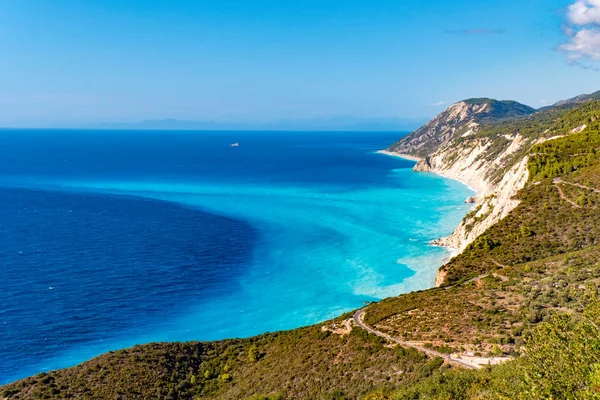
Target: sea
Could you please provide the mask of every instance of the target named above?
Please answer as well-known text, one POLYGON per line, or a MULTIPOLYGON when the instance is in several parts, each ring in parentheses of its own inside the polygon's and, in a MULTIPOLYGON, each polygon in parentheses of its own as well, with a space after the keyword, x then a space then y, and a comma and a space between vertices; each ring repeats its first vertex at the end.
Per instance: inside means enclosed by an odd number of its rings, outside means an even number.
POLYGON ((450 234, 471 207, 463 201, 474 192, 462 184, 433 174, 411 172, 415 162, 377 153, 404 135, 396 132, 231 132, 69 130, 0 130, 0 384, 45 371, 72 366, 104 352, 155 341, 214 340, 252 335, 319 323, 379 299, 432 286, 437 269, 449 254, 447 249, 428 245, 431 240, 450 234))

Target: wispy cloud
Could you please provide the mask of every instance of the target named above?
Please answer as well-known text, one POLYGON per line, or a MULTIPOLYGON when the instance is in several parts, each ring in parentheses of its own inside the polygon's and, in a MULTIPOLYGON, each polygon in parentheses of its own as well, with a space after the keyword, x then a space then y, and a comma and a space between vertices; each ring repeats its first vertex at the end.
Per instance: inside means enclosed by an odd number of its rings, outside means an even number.
POLYGON ((600 60, 600 0, 578 0, 569 6, 566 16, 567 20, 567 24, 563 30, 569 41, 559 47, 559 50, 567 54, 569 64, 587 69, 599 71, 600 69, 590 63, 600 60))
POLYGON ((590 58, 596 60, 600 60, 600 29, 596 28, 586 28, 573 33, 570 37, 569 43, 560 46, 560 49, 568 54, 569 59, 590 58))
POLYGON ((438 102, 434 102, 430 104, 430 106, 434 106, 436 107, 448 105, 448 102, 444 101, 436 101, 438 102))
POLYGON ((579 67, 586 70, 591 70, 596 72, 600 72, 600 67, 586 63, 584 63, 574 59, 570 59, 567 61, 569 65, 579 67))
POLYGON ((448 30, 444 30, 444 33, 448 34, 471 35, 494 35, 501 34, 505 33, 504 30, 497 29, 481 28, 468 28, 470 29, 448 30))

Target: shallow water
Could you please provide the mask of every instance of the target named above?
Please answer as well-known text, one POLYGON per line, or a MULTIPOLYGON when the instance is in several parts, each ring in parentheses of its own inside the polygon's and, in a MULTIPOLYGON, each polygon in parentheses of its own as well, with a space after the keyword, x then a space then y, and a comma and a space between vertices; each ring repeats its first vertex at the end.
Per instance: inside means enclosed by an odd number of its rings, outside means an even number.
POLYGON ((319 322, 377 299, 431 286, 438 266, 447 253, 444 249, 428 246, 429 241, 450 233, 470 207, 462 202, 473 192, 461 184, 432 174, 411 173, 413 162, 374 153, 397 139, 399 133, 221 132, 9 131, 0 131, 0 259, 3 275, 3 289, 0 293, 0 382, 7 382, 33 373, 73 365, 105 351, 151 341, 176 340, 205 340, 245 336, 319 322))

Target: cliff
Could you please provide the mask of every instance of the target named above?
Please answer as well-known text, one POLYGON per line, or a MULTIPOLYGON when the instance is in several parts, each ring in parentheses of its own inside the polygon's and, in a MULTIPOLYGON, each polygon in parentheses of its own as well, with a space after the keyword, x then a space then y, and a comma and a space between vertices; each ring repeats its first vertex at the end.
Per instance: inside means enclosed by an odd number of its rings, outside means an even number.
MULTIPOLYGON (((566 103, 553 108, 537 112, 532 108, 513 102, 484 99, 472 99, 459 102, 451 106, 424 126, 386 149, 386 153, 411 157, 418 161, 413 170, 420 172, 433 172, 448 178, 459 180, 474 189, 478 193, 465 201, 475 205, 472 210, 449 237, 437 239, 432 244, 453 248, 459 253, 490 227, 508 215, 520 202, 513 196, 526 185, 529 176, 527 151, 534 145, 555 136, 557 132, 554 122, 569 111, 576 103, 566 103)), ((446 281, 443 267, 436 278, 436 286, 442 285, 446 281)), ((577 121, 572 121, 574 132, 585 127, 577 121)))

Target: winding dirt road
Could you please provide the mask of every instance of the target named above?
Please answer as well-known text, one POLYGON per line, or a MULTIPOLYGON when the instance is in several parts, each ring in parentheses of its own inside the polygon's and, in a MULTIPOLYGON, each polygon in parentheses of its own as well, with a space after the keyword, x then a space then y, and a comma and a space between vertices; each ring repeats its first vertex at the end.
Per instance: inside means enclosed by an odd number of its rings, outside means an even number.
POLYGON ((558 178, 554 178, 556 179, 553 179, 553 183, 556 188, 561 199, 562 199, 572 205, 573 207, 578 208, 583 208, 565 196, 562 190, 559 185, 559 183, 566 183, 558 178))
POLYGON ((354 313, 353 318, 358 327, 362 328, 368 332, 396 343, 400 344, 401 346, 413 348, 434 357, 440 357, 453 364, 470 369, 478 369, 482 367, 465 361, 440 352, 421 346, 416 345, 408 342, 402 341, 384 333, 376 330, 366 325, 363 320, 365 311, 365 309, 360 309, 354 313))
POLYGON ((555 183, 560 183, 568 185, 575 186, 579 188, 595 192, 596 193, 600 193, 600 189, 593 188, 591 187, 576 183, 570 182, 565 181, 559 178, 554 178, 553 181, 555 183))

